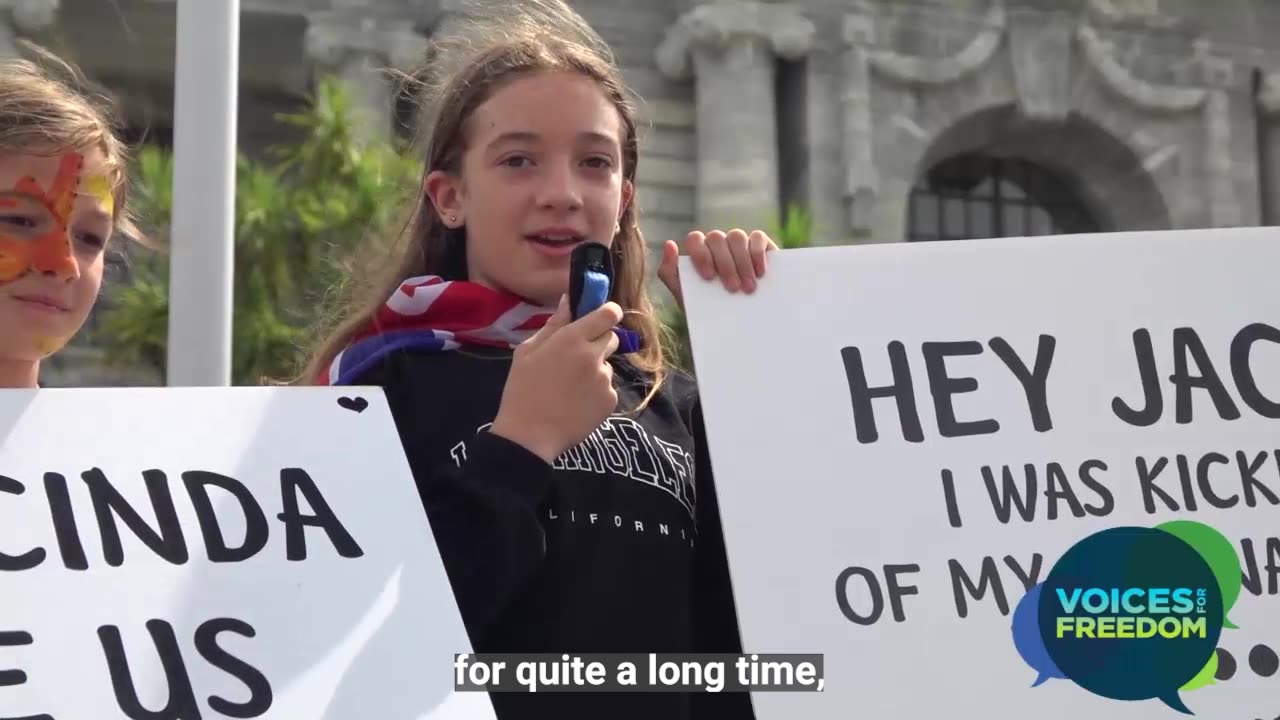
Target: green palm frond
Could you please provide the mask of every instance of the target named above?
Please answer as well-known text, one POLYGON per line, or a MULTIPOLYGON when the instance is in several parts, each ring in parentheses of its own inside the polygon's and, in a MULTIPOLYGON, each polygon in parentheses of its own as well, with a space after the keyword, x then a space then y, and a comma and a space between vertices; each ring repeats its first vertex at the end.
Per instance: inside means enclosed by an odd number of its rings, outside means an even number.
MULTIPOLYGON (((314 324, 320 297, 335 278, 334 258, 349 251, 370 233, 386 226, 419 171, 412 158, 398 156, 391 144, 358 142, 347 94, 339 81, 326 78, 298 112, 277 117, 297 135, 297 141, 270 148, 263 158, 237 158, 235 221, 235 285, 233 337, 233 383, 256 384, 264 377, 290 376, 296 369, 305 330, 314 324)), ((166 256, 157 254, 142 258, 130 282, 108 289, 103 317, 93 339, 114 363, 146 366, 163 372, 166 356, 168 289, 166 256)), ((135 162, 135 206, 148 233, 163 238, 167 235, 172 208, 173 157, 169 151, 146 146, 135 162)))

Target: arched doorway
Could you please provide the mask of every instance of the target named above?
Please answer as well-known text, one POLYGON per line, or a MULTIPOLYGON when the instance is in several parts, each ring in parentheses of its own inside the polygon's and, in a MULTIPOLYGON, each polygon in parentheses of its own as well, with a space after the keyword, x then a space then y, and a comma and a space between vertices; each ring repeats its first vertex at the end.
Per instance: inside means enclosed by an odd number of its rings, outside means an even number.
POLYGON ((1138 156, 1134 148, 1091 119, 1075 113, 1058 122, 1029 121, 1008 105, 991 107, 958 120, 932 138, 917 157, 911 158, 910 185, 903 187, 902 204, 898 206, 897 236, 907 241, 1168 229, 1173 225, 1154 167, 1167 176, 1180 160, 1138 156))
POLYGON ((923 241, 1028 236, 1099 232, 1104 229, 1065 176, 1027 159, 974 152, 952 156, 936 164, 920 176, 911 191, 908 205, 907 241, 923 241))

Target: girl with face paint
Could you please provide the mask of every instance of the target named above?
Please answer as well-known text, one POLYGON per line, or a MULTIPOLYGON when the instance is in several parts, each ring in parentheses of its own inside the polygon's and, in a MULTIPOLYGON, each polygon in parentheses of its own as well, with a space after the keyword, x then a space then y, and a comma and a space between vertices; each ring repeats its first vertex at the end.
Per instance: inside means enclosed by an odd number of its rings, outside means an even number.
POLYGON ((66 64, 40 50, 34 51, 45 63, 13 58, 0 61, 0 387, 19 388, 37 387, 41 361, 63 347, 81 328, 99 295, 107 244, 114 234, 142 240, 125 207, 128 179, 125 146, 114 133, 114 120, 104 100, 86 91, 83 79, 66 64))

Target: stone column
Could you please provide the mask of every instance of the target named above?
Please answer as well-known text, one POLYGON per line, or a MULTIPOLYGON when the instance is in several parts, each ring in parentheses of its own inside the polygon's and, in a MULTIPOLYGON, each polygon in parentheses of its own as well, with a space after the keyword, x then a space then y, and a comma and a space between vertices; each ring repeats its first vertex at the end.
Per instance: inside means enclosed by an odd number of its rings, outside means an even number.
POLYGON ((794 60, 810 51, 816 27, 790 4, 721 0, 693 8, 670 27, 656 53, 657 66, 673 79, 695 78, 697 137, 697 221, 700 226, 756 227, 779 218, 780 211, 775 85, 776 56, 794 60))
POLYGON ((420 61, 426 40, 414 30, 411 22, 361 17, 351 12, 339 10, 312 14, 306 36, 307 55, 322 72, 335 75, 343 82, 356 115, 357 137, 362 140, 387 140, 392 137, 395 102, 394 81, 387 68, 408 69, 420 61))
POLYGON ((1264 73, 1257 100, 1261 110, 1263 127, 1261 135, 1264 139, 1259 154, 1259 177, 1265 179, 1265 187, 1267 192, 1261 214, 1261 225, 1280 225, 1280 71, 1264 73))
POLYGON ((841 36, 846 46, 842 54, 843 82, 840 116, 843 120, 841 154, 844 163, 843 192, 845 219, 844 228, 856 236, 865 237, 872 232, 875 200, 881 189, 881 179, 875 156, 872 99, 872 77, 870 57, 874 54, 875 34, 875 16, 863 5, 844 17, 841 36))
POLYGON ((0 0, 0 58, 15 57, 19 55, 17 44, 18 38, 27 35, 35 35, 48 30, 56 23, 60 0, 0 0))
POLYGON ((1241 145, 1238 138, 1255 136, 1256 130, 1253 124, 1249 105, 1252 100, 1244 82, 1245 76, 1238 74, 1234 62, 1224 53, 1216 52, 1208 40, 1195 41, 1195 52, 1192 64, 1199 84, 1207 89, 1204 111, 1204 130, 1206 182, 1206 199, 1208 206, 1208 219, 1212 227, 1229 227, 1255 224, 1250 216, 1256 217, 1254 201, 1244 195, 1256 188, 1260 175, 1256 155, 1238 152, 1241 145))

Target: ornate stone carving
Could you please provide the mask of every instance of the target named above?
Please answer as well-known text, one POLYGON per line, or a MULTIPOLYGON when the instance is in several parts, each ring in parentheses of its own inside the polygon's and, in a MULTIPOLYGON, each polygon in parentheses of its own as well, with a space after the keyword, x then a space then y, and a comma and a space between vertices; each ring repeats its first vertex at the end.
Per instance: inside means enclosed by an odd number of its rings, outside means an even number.
POLYGON ((655 52, 655 61, 660 70, 674 79, 687 79, 692 75, 691 58, 695 47, 714 53, 723 53, 738 42, 766 43, 778 57, 797 59, 811 50, 816 27, 788 3, 726 2, 698 6, 686 13, 669 29, 655 52))
POLYGON ((1149 173, 1155 173, 1161 169, 1170 162, 1174 161, 1181 155, 1181 150, 1179 146, 1174 144, 1169 144, 1157 148, 1143 157, 1141 163, 1144 170, 1149 173))
POLYGON ((1117 61, 1114 55, 1114 43, 1101 38, 1094 28, 1083 23, 1077 30, 1076 35, 1085 57, 1110 89, 1144 110, 1174 113, 1188 112, 1205 104, 1207 93, 1204 89, 1153 84, 1137 78, 1117 61))
MULTIPOLYGON (((950 57, 940 58, 926 58, 910 56, 887 49, 866 48, 868 59, 876 72, 896 82, 919 85, 930 84, 944 84, 954 82, 976 71, 992 59, 999 48, 1006 25, 1006 14, 1003 0, 992 0, 982 23, 982 28, 964 48, 950 57)), ((846 22, 846 42, 854 42, 849 33, 849 26, 846 22)))
POLYGON ((1070 111, 1072 99, 1072 22, 1064 15, 1050 15, 1040 12, 1018 12, 1011 17, 1009 25, 1011 63, 1019 109, 1024 116, 1038 120, 1064 120, 1070 111))
POLYGON ((1089 8, 1094 16, 1105 25, 1136 25, 1153 29, 1174 27, 1182 21, 1167 12, 1162 11, 1161 0, 1089 0, 1089 8))
POLYGON ((1231 87, 1237 82, 1236 63, 1231 58, 1215 53, 1212 42, 1205 38, 1200 38, 1193 41, 1193 52, 1192 65, 1196 74, 1195 81, 1209 87, 1231 87))
POLYGON ((1088 60, 1109 87, 1141 109, 1162 113, 1183 113, 1199 110, 1203 113, 1205 155, 1204 159, 1207 178, 1206 199, 1210 224, 1217 227, 1242 225, 1243 216, 1232 174, 1231 110, 1230 93, 1236 80, 1235 65, 1230 59, 1216 55, 1207 40, 1196 41, 1193 64, 1200 87, 1187 87, 1153 84, 1137 78, 1115 59, 1113 44, 1100 38, 1096 30, 1087 25, 1081 25, 1076 34, 1088 60))
POLYGON ((992 60, 1000 46, 1007 19, 1003 0, 993 0, 988 8, 980 29, 959 53, 943 58, 924 58, 911 56, 876 46, 876 10, 865 4, 857 5, 855 12, 845 15, 842 32, 846 49, 843 55, 844 91, 842 98, 845 181, 845 196, 848 228, 855 234, 864 234, 871 230, 874 205, 881 188, 881 178, 876 164, 873 119, 871 100, 873 72, 893 82, 915 86, 944 84, 957 81, 975 72, 992 60))
POLYGON ((419 60, 426 47, 427 40, 416 32, 409 21, 394 22, 366 17, 360 18, 344 12, 312 14, 305 38, 306 53, 313 61, 335 68, 340 67, 354 55, 372 59, 398 68, 411 65, 419 60))

